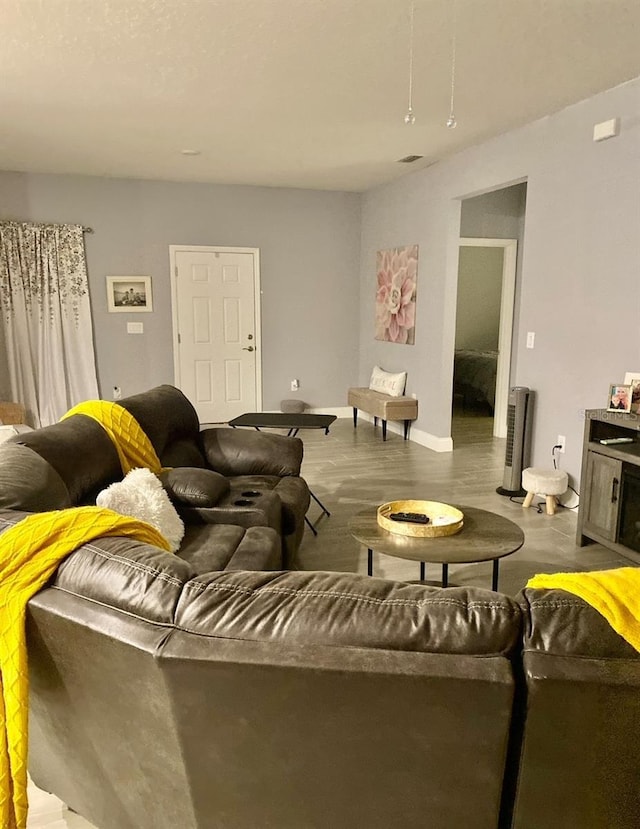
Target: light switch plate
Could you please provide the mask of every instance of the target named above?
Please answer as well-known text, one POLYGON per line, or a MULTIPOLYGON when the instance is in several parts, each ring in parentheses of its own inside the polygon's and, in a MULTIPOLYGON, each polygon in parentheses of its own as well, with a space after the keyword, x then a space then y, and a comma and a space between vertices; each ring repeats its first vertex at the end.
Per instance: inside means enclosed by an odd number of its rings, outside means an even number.
POLYGON ((620 126, 620 118, 614 118, 597 124, 595 124, 593 132, 593 141, 596 142, 602 141, 610 138, 615 137, 619 134, 620 126))
POLYGON ((142 322, 127 322, 127 334, 144 334, 144 327, 142 322))

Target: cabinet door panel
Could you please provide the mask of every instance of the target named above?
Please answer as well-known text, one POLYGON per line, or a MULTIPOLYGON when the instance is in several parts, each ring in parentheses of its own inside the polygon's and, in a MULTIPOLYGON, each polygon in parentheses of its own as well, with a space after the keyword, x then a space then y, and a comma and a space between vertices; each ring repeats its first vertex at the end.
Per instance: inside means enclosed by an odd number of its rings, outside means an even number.
POLYGON ((610 541, 616 541, 619 512, 620 508, 619 495, 622 467, 621 461, 590 451, 587 462, 587 481, 588 501, 585 528, 597 533, 610 541))

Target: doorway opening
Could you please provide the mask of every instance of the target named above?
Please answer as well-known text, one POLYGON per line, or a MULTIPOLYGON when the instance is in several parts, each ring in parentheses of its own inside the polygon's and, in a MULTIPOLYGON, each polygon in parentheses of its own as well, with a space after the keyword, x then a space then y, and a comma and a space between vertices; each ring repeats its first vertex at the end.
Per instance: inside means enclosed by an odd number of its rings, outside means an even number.
POLYGON ((452 432, 454 444, 484 442, 507 437, 507 414, 509 390, 514 369, 512 354, 513 333, 517 323, 516 297, 523 239, 527 184, 523 183, 462 201, 453 375, 452 432))

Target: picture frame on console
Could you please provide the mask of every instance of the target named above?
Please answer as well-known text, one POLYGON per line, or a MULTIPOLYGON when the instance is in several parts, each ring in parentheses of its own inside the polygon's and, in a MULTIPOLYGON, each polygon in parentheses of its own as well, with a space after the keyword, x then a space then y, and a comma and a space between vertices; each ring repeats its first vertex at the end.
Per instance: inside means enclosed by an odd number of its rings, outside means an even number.
POLYGON ((107 276, 106 281, 108 308, 109 313, 118 312, 134 313, 145 312, 153 311, 151 280, 151 276, 107 276))
POLYGON ((608 404, 607 411, 615 411, 630 412, 632 403, 632 384, 610 384, 609 389, 608 404))
POLYGON ((624 385, 631 385, 632 391, 631 398, 631 412, 640 413, 640 371, 636 372, 625 372, 624 385))

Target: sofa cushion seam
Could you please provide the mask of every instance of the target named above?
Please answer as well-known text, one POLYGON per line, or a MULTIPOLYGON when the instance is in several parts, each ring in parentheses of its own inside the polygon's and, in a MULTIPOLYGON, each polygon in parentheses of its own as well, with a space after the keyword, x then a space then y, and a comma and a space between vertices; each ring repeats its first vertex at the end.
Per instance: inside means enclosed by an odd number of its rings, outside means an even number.
POLYGON ((161 627, 173 629, 178 629, 175 622, 170 622, 160 621, 138 614, 114 604, 110 604, 99 599, 76 592, 68 588, 53 583, 49 589, 59 590, 80 599, 88 601, 101 607, 107 608, 126 615, 137 620, 161 627))
POLYGON ((626 662, 636 665, 639 661, 632 656, 600 656, 591 654, 571 653, 564 651, 559 652, 547 650, 542 650, 538 648, 526 645, 523 649, 523 655, 532 654, 556 658, 569 659, 573 660, 577 659, 598 662, 603 661, 626 662))
POLYGON ((224 591, 240 593, 250 596, 257 596, 265 594, 287 595, 293 597, 304 596, 335 599, 348 599, 375 604, 418 606, 433 604, 453 605, 463 608, 495 608, 504 610, 513 615, 517 615, 516 609, 504 604, 495 602, 465 602, 454 599, 387 599, 333 591, 307 590, 299 590, 283 588, 261 588, 255 589, 232 585, 203 584, 192 581, 185 583, 185 590, 194 588, 202 592, 209 591, 224 591))
POLYGON ((78 552, 81 549, 88 550, 94 554, 106 560, 113 560, 125 566, 138 571, 144 572, 166 582, 173 584, 177 586, 182 586, 186 583, 175 577, 164 573, 160 570, 141 563, 133 562, 118 555, 103 551, 89 543, 88 542, 74 552, 78 552))
POLYGON ((548 608, 553 609, 561 607, 572 607, 585 609, 590 606, 583 600, 574 599, 574 600, 569 599, 563 600, 559 599, 557 600, 535 600, 530 602, 530 608, 548 608))
MULTIPOLYGON (((174 622, 166 622, 155 620, 107 603, 93 597, 89 597, 57 585, 52 585, 51 589, 58 590, 101 607, 107 608, 126 615, 131 618, 160 627, 197 636, 206 639, 211 639, 223 641, 254 642, 260 644, 278 644, 278 640, 248 638, 244 636, 240 637, 208 632, 191 628, 174 622)), ((316 642, 305 642, 301 644, 314 647, 319 644, 327 647, 344 649, 391 650, 395 652, 458 656, 459 654, 442 653, 438 651, 390 648, 386 646, 381 646, 366 644, 352 644, 316 642)), ((500 658, 504 656, 501 651, 482 653, 465 653, 460 655, 478 658, 500 658)))

